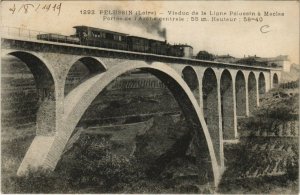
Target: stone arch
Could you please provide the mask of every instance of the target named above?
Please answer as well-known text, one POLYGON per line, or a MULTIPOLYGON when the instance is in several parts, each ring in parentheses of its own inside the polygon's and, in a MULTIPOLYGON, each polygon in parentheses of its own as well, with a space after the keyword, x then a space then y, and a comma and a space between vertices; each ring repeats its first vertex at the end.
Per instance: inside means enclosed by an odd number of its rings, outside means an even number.
POLYGON ((50 94, 55 100, 55 87, 53 75, 50 69, 44 61, 40 60, 42 59, 33 54, 28 52, 18 51, 14 51, 7 54, 15 57, 19 59, 23 62, 25 63, 32 73, 34 77, 39 95, 42 100, 48 96, 45 96, 50 94))
POLYGON ((80 58, 75 60, 70 67, 68 71, 68 73, 65 80, 64 91, 65 96, 73 89, 85 80, 95 75, 106 71, 107 69, 105 65, 99 60, 93 57, 82 57, 80 58))
POLYGON ((56 114, 55 110, 56 104, 56 84, 54 79, 53 70, 41 58, 34 54, 28 52, 18 51, 13 51, 6 54, 15 57, 19 59, 27 65, 33 75, 35 81, 37 92, 38 100, 38 104, 39 108, 38 109, 36 122, 37 126, 37 134, 52 134, 55 128, 56 124, 56 114))
POLYGON ((273 89, 274 88, 278 87, 279 82, 278 75, 275 73, 274 73, 272 81, 273 85, 273 89))
MULTIPOLYGON (((213 146, 213 141, 211 138, 203 117, 203 114, 198 105, 196 100, 188 86, 180 76, 170 67, 164 64, 156 63, 149 65, 143 62, 139 62, 139 64, 134 64, 125 62, 111 68, 105 73, 94 76, 78 86, 67 95, 65 99, 65 114, 63 118, 63 126, 61 130, 57 132, 51 145, 47 150, 47 155, 44 155, 46 159, 42 161, 40 166, 47 168, 54 169, 74 129, 87 108, 99 93, 110 83, 119 76, 129 71, 137 69, 151 73, 161 80, 170 90, 174 95, 187 119, 192 128, 196 130, 195 132, 198 138, 197 146, 202 151, 196 155, 199 158, 206 162, 210 162, 209 166, 207 167, 205 175, 217 185, 219 177, 219 167, 218 167, 213 146)), ((27 167, 24 162, 24 167, 27 167)))
POLYGON ((189 87, 193 93, 196 98, 199 104, 200 99, 199 98, 199 82, 197 74, 193 67, 189 66, 187 66, 183 68, 182 73, 182 77, 189 87))
POLYGON ((204 72, 202 82, 203 104, 203 111, 205 120, 209 131, 211 136, 214 141, 214 147, 217 158, 219 165, 223 164, 222 160, 223 160, 221 155, 222 153, 222 147, 220 137, 219 125, 219 121, 218 100, 218 88, 217 77, 213 69, 209 68, 207 68, 204 72))
POLYGON ((260 72, 258 80, 259 98, 263 97, 261 96, 266 93, 266 83, 264 74, 261 72, 260 72))
POLYGON ((238 71, 235 80, 236 98, 236 112, 238 117, 241 116, 246 116, 246 84, 245 77, 242 71, 238 71))
POLYGON ((222 73, 221 76, 220 84, 221 104, 222 128, 224 141, 225 140, 235 139, 234 122, 234 114, 233 85, 232 77, 230 73, 226 68, 222 73))
POLYGON ((249 114, 252 114, 253 112, 257 107, 257 87, 255 75, 253 72, 250 72, 249 76, 248 77, 248 91, 249 107, 249 114))

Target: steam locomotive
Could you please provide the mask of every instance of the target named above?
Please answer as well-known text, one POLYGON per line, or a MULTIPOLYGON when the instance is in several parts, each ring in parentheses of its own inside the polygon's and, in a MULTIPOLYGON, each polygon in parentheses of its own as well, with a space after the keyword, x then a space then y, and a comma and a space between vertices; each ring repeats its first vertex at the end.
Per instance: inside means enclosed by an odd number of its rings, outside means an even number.
POLYGON ((75 34, 70 36, 66 36, 58 34, 48 33, 50 34, 41 34, 37 35, 37 39, 42 40, 59 42, 84 45, 105 48, 114 49, 154 54, 181 57, 191 58, 193 54, 193 50, 192 46, 180 44, 181 45, 174 45, 170 44, 165 41, 161 41, 152 39, 148 39, 143 37, 133 36, 126 34, 103 29, 86 26, 73 26, 76 30, 75 34))

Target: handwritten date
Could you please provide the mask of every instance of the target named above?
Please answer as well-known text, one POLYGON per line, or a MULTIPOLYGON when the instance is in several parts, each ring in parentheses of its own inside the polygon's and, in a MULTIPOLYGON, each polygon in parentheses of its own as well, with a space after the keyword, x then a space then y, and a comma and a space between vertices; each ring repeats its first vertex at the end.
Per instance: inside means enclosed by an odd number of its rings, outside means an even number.
POLYGON ((39 11, 47 12, 51 11, 53 12, 57 12, 57 15, 59 15, 61 11, 62 5, 62 3, 46 4, 35 4, 25 3, 27 4, 23 4, 16 6, 16 4, 13 4, 13 6, 9 8, 9 10, 12 14, 19 13, 24 13, 26 14, 30 12, 41 12, 39 11))

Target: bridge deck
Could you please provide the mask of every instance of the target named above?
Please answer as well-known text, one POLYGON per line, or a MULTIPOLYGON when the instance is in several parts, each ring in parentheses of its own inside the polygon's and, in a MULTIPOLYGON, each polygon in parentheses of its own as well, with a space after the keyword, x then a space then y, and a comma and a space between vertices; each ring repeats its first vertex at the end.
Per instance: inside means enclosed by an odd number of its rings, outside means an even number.
POLYGON ((77 48, 102 51, 131 55, 135 55, 147 57, 154 57, 163 59, 176 60, 183 60, 187 63, 193 63, 193 65, 202 65, 199 63, 205 64, 229 67, 234 68, 245 68, 250 69, 269 70, 281 70, 281 68, 275 67, 277 68, 272 67, 254 66, 247 65, 241 64, 237 64, 229 63, 214 61, 201 60, 192 58, 177 57, 162 55, 147 53, 136 52, 121 50, 105 48, 96 47, 92 46, 82 45, 73 44, 57 42, 48 41, 40 40, 30 37, 28 38, 13 37, 7 36, 2 36, 1 38, 2 40, 19 41, 36 43, 41 44, 52 45, 69 47, 73 48, 77 48))

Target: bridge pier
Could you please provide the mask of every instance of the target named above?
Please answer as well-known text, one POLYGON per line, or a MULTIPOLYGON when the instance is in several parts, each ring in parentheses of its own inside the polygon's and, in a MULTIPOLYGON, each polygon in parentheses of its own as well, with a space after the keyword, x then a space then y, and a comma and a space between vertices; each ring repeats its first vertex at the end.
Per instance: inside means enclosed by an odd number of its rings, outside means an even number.
POLYGON ((234 78, 236 77, 234 76, 232 80, 232 84, 233 96, 233 122, 234 138, 232 139, 236 139, 238 138, 237 125, 237 110, 236 95, 236 80, 234 78))
MULTIPOLYGON (((57 77, 54 76, 55 85, 55 91, 53 88, 53 92, 49 93, 49 97, 44 98, 39 107, 37 115, 37 119, 36 123, 37 129, 36 135, 25 155, 20 166, 19 167, 17 173, 20 176, 26 174, 30 170, 34 170, 43 167, 44 169, 48 169, 53 170, 52 164, 48 162, 49 157, 48 156, 54 143, 55 137, 62 127, 63 122, 64 108, 64 77, 61 76, 57 77)), ((55 65, 51 63, 58 63, 53 58, 52 61, 47 64, 54 67, 55 65)))
POLYGON ((221 86, 220 79, 218 79, 218 77, 220 78, 220 72, 217 77, 217 88, 218 109, 218 118, 219 116, 218 125, 219 133, 220 147, 221 165, 221 169, 224 169, 225 165, 224 160, 224 144, 223 139, 224 141, 223 128, 223 124, 222 126, 223 121, 222 117, 222 113, 221 102, 222 104, 221 97, 221 86))
POLYGON ((250 114, 249 109, 249 92, 248 83, 249 85, 248 80, 248 75, 249 75, 248 73, 246 77, 245 75, 245 92, 246 96, 245 101, 246 106, 245 115, 247 117, 249 117, 249 112, 250 114))

